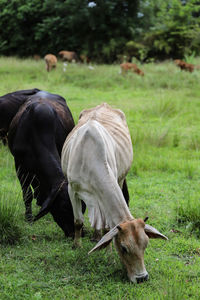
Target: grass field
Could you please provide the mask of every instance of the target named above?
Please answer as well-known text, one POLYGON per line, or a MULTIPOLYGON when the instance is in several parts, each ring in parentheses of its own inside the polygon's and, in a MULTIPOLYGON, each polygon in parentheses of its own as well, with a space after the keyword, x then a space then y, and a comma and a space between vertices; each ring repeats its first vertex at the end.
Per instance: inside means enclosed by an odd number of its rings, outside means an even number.
MULTIPOLYGON (((115 250, 109 254, 105 249, 88 256, 88 252, 94 245, 90 240, 92 232, 86 217, 86 235, 83 239, 83 249, 72 250, 72 240, 64 238, 63 233, 48 215, 30 227, 24 220, 24 206, 20 187, 16 177, 13 159, 7 148, 0 146, 0 299, 28 299, 32 300, 47 299, 159 299, 200 299, 200 147, 200 69, 192 73, 182 72, 170 61, 162 63, 153 63, 139 66, 145 73, 144 77, 130 73, 125 76, 119 75, 119 65, 93 65, 94 69, 89 69, 87 65, 68 64, 64 73, 63 64, 59 62, 57 69, 47 74, 43 61, 24 60, 0 57, 0 95, 21 89, 38 88, 64 96, 77 123, 81 110, 92 107, 104 102, 121 109, 125 112, 132 138, 134 153, 134 162, 127 178, 130 196, 130 209, 134 217, 149 217, 148 223, 156 228, 168 237, 169 241, 151 240, 145 254, 145 264, 150 277, 150 281, 137 285, 129 283, 124 269, 115 250)), ((34 201, 34 214, 38 211, 34 201)), ((195 63, 200 65, 200 59, 195 59, 195 63)))

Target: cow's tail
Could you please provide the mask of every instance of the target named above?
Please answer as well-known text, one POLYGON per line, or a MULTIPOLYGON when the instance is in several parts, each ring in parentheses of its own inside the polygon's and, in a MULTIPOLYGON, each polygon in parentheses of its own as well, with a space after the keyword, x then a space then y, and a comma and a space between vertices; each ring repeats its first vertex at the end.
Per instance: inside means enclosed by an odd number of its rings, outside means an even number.
POLYGON ((50 194, 47 198, 42 205, 42 206, 39 212, 34 218, 33 220, 34 222, 38 220, 42 217, 46 215, 49 212, 54 201, 57 196, 57 195, 65 182, 64 182, 58 187, 54 188, 50 194))

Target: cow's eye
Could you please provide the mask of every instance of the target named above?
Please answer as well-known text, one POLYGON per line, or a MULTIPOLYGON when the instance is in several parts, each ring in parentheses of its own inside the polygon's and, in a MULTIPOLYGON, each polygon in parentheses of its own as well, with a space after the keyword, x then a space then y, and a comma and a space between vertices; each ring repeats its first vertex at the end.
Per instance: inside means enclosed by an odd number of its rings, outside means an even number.
POLYGON ((121 245, 121 250, 123 254, 127 254, 128 252, 127 248, 123 245, 121 245))

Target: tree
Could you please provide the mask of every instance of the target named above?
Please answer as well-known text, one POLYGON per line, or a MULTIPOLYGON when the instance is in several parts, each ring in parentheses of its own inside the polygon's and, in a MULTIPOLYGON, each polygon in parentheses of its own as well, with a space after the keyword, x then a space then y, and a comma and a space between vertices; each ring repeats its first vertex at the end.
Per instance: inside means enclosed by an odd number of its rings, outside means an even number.
POLYGON ((190 54, 195 51, 197 55, 200 51, 200 27, 199 18, 197 16, 200 11, 200 6, 199 1, 193 0, 186 1, 174 0, 167 0, 165 1, 159 0, 149 2, 145 0, 141 9, 145 20, 145 13, 147 13, 148 18, 147 24, 149 24, 149 31, 143 30, 142 34, 139 39, 142 39, 144 45, 148 48, 147 55, 148 56, 160 58, 165 58, 169 57, 180 58, 186 54, 190 54))
POLYGON ((0 39, 0 53, 7 55, 18 55, 22 56, 25 55, 29 55, 36 52, 38 49, 34 39, 35 28, 37 23, 42 17, 40 13, 42 5, 40 1, 36 0, 27 1, 23 0, 10 0, 12 1, 0 0, 0 26, 1 30, 0 39))
POLYGON ((133 26, 136 15, 139 0, 96 0, 94 3, 86 0, 43 0, 33 0, 29 1, 21 0, 1 0, 0 5, 0 28, 5 28, 0 37, 0 53, 10 55, 16 54, 22 56, 38 53, 43 55, 50 51, 55 54, 62 49, 70 50, 74 50, 78 52, 85 52, 100 61, 106 60, 108 62, 113 61, 118 53, 122 52, 123 45, 132 36, 131 26, 133 26))

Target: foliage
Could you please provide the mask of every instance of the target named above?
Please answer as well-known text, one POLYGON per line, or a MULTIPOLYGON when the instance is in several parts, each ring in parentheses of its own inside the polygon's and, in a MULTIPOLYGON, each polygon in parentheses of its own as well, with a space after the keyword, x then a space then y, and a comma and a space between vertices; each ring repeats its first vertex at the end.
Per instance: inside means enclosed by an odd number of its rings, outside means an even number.
POLYGON ((129 61, 132 57, 135 57, 140 60, 143 60, 146 56, 146 48, 143 44, 135 42, 136 41, 128 41, 125 45, 124 51, 128 58, 129 61))
POLYGON ((86 0, 68 0, 64 1, 60 0, 53 1, 49 0, 42 1, 38 0, 31 1, 17 0, 6 1, 2 0, 0 3, 0 27, 4 29, 0 37, 0 53, 6 55, 11 55, 30 56, 34 54, 38 54, 43 55, 49 52, 56 54, 61 50, 75 50, 79 54, 83 52, 97 61, 103 61, 108 62, 113 61, 118 53, 121 53, 121 49, 124 45, 127 39, 130 39, 131 33, 130 26, 134 22, 137 11, 138 0, 130 0, 126 1, 120 0, 111 0, 107 1, 97 0, 95 2, 89 2, 86 0), (88 4, 94 3, 94 7, 88 4))
POLYGON ((0 48, 1 54, 10 55, 18 55, 22 56, 25 55, 29 55, 37 53, 38 46, 35 42, 35 33, 37 30, 36 26, 38 21, 42 18, 41 10, 42 6, 42 2, 35 0, 31 1, 17 0, 8 1, 4 0, 0 0, 0 27, 4 30, 1 30, 0 41, 0 48))
MULTIPOLYGON (((155 57, 160 59, 167 58, 182 58, 186 54, 190 54, 195 51, 197 55, 199 54, 200 44, 200 25, 198 16, 200 11, 200 5, 198 1, 194 0, 189 1, 171 0, 165 1, 152 1, 150 5, 146 0, 143 4, 144 14, 148 8, 151 18, 148 25, 150 29, 143 32, 143 42, 147 49, 147 57, 155 57)), ((142 19, 142 21, 145 17, 145 14, 142 19)))
POLYGON ((150 1, 144 0, 109 0, 105 1, 99 0, 94 1, 82 0, 68 0, 64 1, 60 0, 35 0, 31 1, 19 0, 0 0, 0 27, 3 28, 0 37, 0 54, 7 55, 30 56, 37 54, 43 56, 48 53, 56 54, 61 50, 71 50, 76 51, 79 55, 83 53, 90 57, 94 61, 99 62, 110 63, 126 55, 130 62, 132 55, 142 61, 151 61, 151 58, 161 59, 170 58, 181 58, 195 52, 198 56, 200 52, 200 25, 199 21, 200 9, 200 5, 198 0, 181 1, 182 0, 154 0, 150 1))
POLYGON ((193 64, 195 60, 196 52, 194 51, 190 54, 192 55, 189 55, 185 54, 184 56, 184 60, 188 63, 189 63, 193 64))
POLYGON ((168 58, 182 58, 186 55, 190 55, 190 54, 195 52, 199 53, 200 43, 200 28, 196 26, 192 28, 192 26, 189 30, 187 26, 183 25, 175 28, 169 28, 165 30, 156 30, 152 32, 146 34, 144 38, 144 43, 147 49, 148 49, 147 53, 147 57, 152 57, 161 59, 168 58))

